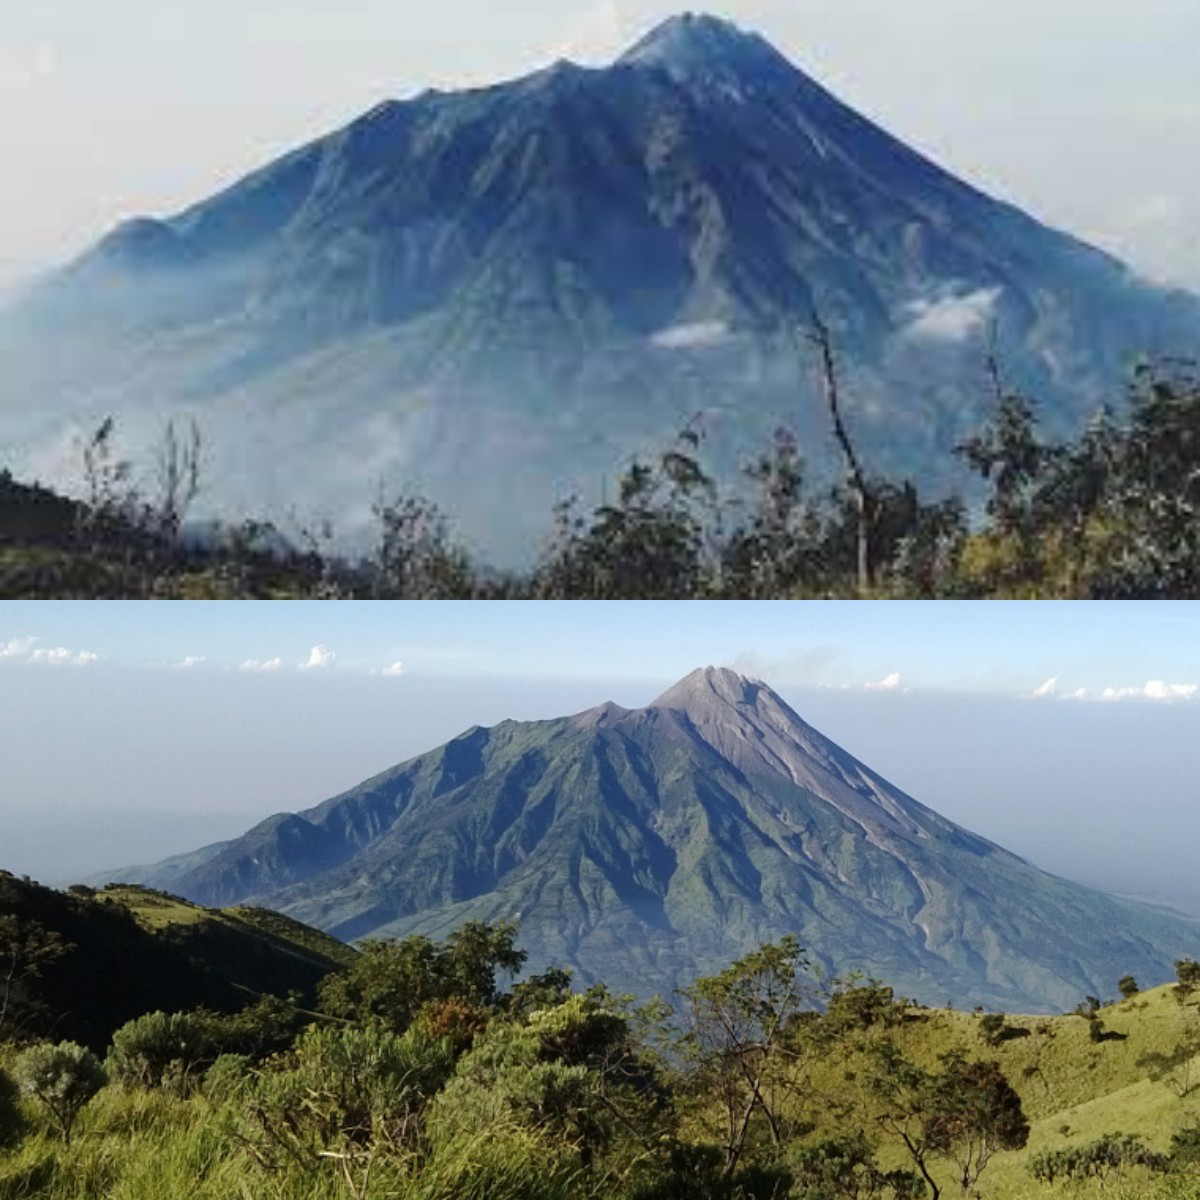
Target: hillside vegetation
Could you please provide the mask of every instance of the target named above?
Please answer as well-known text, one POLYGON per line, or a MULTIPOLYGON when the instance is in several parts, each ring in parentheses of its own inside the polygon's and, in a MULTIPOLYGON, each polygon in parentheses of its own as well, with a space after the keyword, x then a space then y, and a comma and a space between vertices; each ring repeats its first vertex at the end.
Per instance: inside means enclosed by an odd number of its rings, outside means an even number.
MULTIPOLYGON (((149 1013, 115 1030, 103 1052, 11 1034, 0 1045, 0 1198, 211 1198, 479 1200, 918 1200, 980 1195, 988 1200, 1038 1200, 1090 1196, 1143 1200, 1200 1198, 1200 964, 1177 963, 1178 983, 1140 994, 1132 976, 1119 980, 1120 1003, 1085 997, 1073 1014, 1037 1017, 921 1008, 871 980, 820 980, 793 938, 768 945, 669 998, 638 1006, 598 985, 581 994, 559 969, 511 983, 524 961, 514 926, 467 923, 439 944, 420 936, 372 943, 320 983, 315 1008, 263 1001, 230 1017, 199 1010, 149 1013)), ((141 921, 161 920, 158 901, 142 905, 141 921)))
POLYGON ((150 486, 136 486, 132 466, 116 452, 112 422, 105 422, 81 449, 86 498, 72 502, 0 472, 0 597, 345 598, 794 598, 836 596, 919 598, 1195 598, 1200 595, 1200 475, 1200 382, 1190 364, 1169 361, 1139 368, 1126 398, 1117 398, 1073 440, 1053 441, 1040 428, 1035 406, 996 377, 988 424, 958 447, 959 493, 931 498, 918 481, 882 478, 857 456, 840 414, 835 362, 829 359, 831 414, 846 452, 847 474, 831 487, 815 481, 795 436, 784 430, 734 479, 717 477, 708 466, 701 433, 689 427, 674 446, 636 459, 605 491, 612 498, 590 510, 571 497, 555 508, 552 534, 530 569, 504 572, 485 567, 455 536, 452 520, 428 502, 404 494, 375 503, 375 544, 354 560, 333 552, 335 530, 306 528, 286 538, 267 522, 246 520, 196 535, 185 527, 185 514, 201 486, 199 437, 168 427, 150 486))
POLYGON ((103 1051, 113 1032, 127 1021, 157 1009, 173 1011, 203 1006, 217 1012, 234 1013, 262 995, 314 1000, 318 984, 332 970, 352 963, 358 953, 335 939, 278 914, 251 909, 210 910, 166 894, 134 886, 116 886, 99 891, 81 886, 62 893, 0 871, 0 1036, 60 1036, 103 1051))

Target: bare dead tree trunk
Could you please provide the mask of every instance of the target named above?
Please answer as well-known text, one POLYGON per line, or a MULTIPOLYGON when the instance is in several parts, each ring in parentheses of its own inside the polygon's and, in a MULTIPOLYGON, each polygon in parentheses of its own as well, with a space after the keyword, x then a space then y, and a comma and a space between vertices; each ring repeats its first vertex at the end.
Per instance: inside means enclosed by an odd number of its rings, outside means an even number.
POLYGON ((857 517, 857 584, 860 596, 869 594, 873 581, 872 536, 876 510, 876 502, 842 416, 840 386, 831 332, 814 305, 811 313, 808 337, 818 350, 823 387, 832 422, 834 435, 846 461, 848 482, 854 499, 857 517))
POLYGON ((161 532, 173 538, 178 536, 186 513, 200 489, 201 438, 198 423, 191 418, 181 433, 173 418, 168 422, 156 454, 156 472, 159 486, 158 521, 161 532))

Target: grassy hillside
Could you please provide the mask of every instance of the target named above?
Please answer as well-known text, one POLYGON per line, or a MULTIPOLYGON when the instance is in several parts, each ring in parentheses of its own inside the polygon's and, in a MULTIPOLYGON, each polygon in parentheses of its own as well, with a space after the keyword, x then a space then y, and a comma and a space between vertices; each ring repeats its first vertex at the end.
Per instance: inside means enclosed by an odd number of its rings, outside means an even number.
MULTIPOLYGON (((1032 1178, 1028 1168, 1031 1157, 1041 1151, 1083 1145, 1112 1133, 1135 1134, 1155 1150, 1169 1151, 1172 1133, 1200 1123, 1200 1054, 1190 1061, 1189 1094, 1177 1094, 1185 1081, 1182 1063, 1172 1078, 1155 1079, 1154 1056, 1169 1057, 1200 1032, 1200 1014, 1195 1003, 1179 1004, 1174 985, 1163 986, 1100 1009, 1101 1041, 1091 1041, 1088 1019, 1072 1014, 1056 1016, 1006 1016, 1004 1040, 991 1046, 984 1037, 981 1013, 922 1009, 892 1034, 898 1046, 916 1062, 933 1069, 942 1055, 959 1048, 969 1057, 997 1061, 1020 1098, 1031 1128, 1025 1148, 997 1154, 980 1183, 986 1200, 1036 1200, 1090 1194, 1125 1197, 1190 1195, 1186 1187, 1200 1188, 1175 1177, 1163 1180, 1137 1166, 1104 1183, 1043 1184, 1032 1178)), ((844 1076, 856 1072, 853 1054, 826 1067, 816 1082, 860 1106, 864 1100, 844 1076)), ((959 1195, 953 1172, 944 1163, 935 1168, 949 1196, 959 1195)), ((889 1146, 883 1156, 898 1166, 905 1161, 900 1147, 889 1146)))
MULTIPOLYGON (((211 1044, 197 1055, 171 1033, 153 1051, 179 1067, 148 1076, 129 1055, 128 1029, 107 1054, 108 1076, 67 1137, 46 1106, 28 1092, 14 1104, 6 1077, 31 1078, 23 1044, 0 1035, 0 1200, 158 1200, 183 1195, 199 1200, 921 1200, 979 1197, 986 1200, 1200 1200, 1200 1155, 1190 1158, 1175 1135, 1188 1133, 1200 1149, 1200 993, 1169 985, 1069 1014, 1030 1016, 922 1008, 873 983, 824 986, 812 978, 793 939, 760 950, 678 996, 674 1014, 632 1007, 602 990, 572 993, 565 978, 548 974, 499 991, 497 980, 520 963, 513 926, 463 926, 440 944, 421 938, 367 949, 321 989, 314 1011, 260 1009, 258 1050, 211 1044), (1029 1170, 1040 1154, 1093 1147, 1104 1137, 1127 1159, 1097 1157, 1103 1177, 1044 1180, 1029 1170), (979 1175, 960 1187, 962 1146, 1002 1145, 979 1175), (919 1177, 903 1138, 927 1139, 937 1134, 919 1177), (992 1118, 1006 1106, 1011 1119, 1003 1137, 992 1118), (936 1088, 963 1069, 953 1090, 936 1088)), ((258 927, 304 956, 314 936, 260 910, 211 912, 138 887, 82 898, 95 921, 117 920, 146 938, 209 948, 258 927)), ((133 982, 145 997, 159 982, 149 974, 133 982)), ((219 1040, 238 1030, 209 1025, 219 1040)))
POLYGON ((357 952, 328 936, 281 916, 251 909, 211 910, 165 894, 130 885, 95 891, 82 887, 65 894, 0 871, 0 920, 8 920, 17 940, 10 945, 0 938, 0 967, 21 961, 20 932, 34 929, 57 938, 59 947, 13 996, 27 1012, 20 1030, 68 1038, 102 1049, 115 1028, 148 1011, 181 1011, 203 1006, 222 1012, 236 1012, 260 994, 284 995, 294 991, 311 1001, 321 978, 354 960, 357 952))

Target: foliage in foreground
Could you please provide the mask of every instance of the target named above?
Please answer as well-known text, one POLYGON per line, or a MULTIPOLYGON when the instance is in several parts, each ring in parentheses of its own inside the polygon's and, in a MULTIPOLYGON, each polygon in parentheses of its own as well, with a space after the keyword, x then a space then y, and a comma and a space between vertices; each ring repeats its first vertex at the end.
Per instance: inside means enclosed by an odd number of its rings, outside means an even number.
POLYGON ((134 484, 132 467, 116 454, 112 422, 105 422, 83 448, 86 499, 71 501, 0 472, 0 596, 423 598, 785 598, 815 596, 937 597, 1200 598, 1200 382, 1192 365, 1168 361, 1139 368, 1123 403, 1099 414, 1076 439, 1057 443, 1043 435, 1033 402, 1004 386, 995 371, 995 404, 989 424, 958 448, 958 459, 973 480, 970 507, 959 495, 930 500, 915 483, 872 476, 844 440, 853 469, 833 488, 814 486, 794 436, 783 430, 738 480, 715 479, 705 462, 701 435, 691 428, 667 451, 635 459, 610 490, 613 498, 589 510, 573 499, 557 507, 551 539, 530 571, 504 573, 481 568, 453 535, 451 523, 434 505, 408 495, 375 505, 377 532, 372 552, 353 562, 329 553, 327 535, 308 532, 289 540, 263 521, 227 526, 200 540, 187 534, 184 518, 200 487, 198 433, 186 439, 169 425, 149 495, 134 484))
POLYGON ((1178 986, 1129 994, 1121 1003, 1096 1007, 1122 1039, 1093 1042, 1077 1017, 1031 1018, 925 1010, 871 981, 819 979, 794 938, 768 945, 678 994, 676 1007, 614 996, 601 986, 572 992, 568 974, 556 970, 504 986, 523 963, 512 926, 470 923, 441 943, 421 937, 377 944, 329 978, 311 1012, 263 998, 244 1014, 154 1013, 130 1022, 112 1037, 106 1075, 91 1052, 69 1044, 0 1039, 0 1200, 48 1200, 266 1197, 275 1200, 384 1200, 937 1200, 954 1196, 1017 1200, 1094 1195, 1136 1200, 1200 1197, 1200 1121, 1193 1100, 1155 1081, 1145 1054, 1185 1036, 1197 1002, 1193 960, 1180 960, 1178 986), (1089 1133, 1087 1122, 1146 1113, 1127 1131, 1089 1133))

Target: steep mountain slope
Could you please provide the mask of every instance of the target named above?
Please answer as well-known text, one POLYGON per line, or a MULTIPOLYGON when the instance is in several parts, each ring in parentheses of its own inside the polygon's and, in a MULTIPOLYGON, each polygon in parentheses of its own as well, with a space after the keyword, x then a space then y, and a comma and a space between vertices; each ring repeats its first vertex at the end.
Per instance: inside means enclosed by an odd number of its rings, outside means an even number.
POLYGON ((552 502, 572 479, 593 482, 622 454, 670 436, 702 410, 728 466, 782 421, 797 422, 816 459, 827 450, 825 423, 792 333, 819 306, 854 377, 848 401, 879 464, 932 475, 980 413, 978 332, 995 318, 1012 372, 1047 398, 1059 425, 1077 422, 1141 352, 1194 350, 1200 328, 1197 298, 1153 289, 1110 258, 974 191, 846 108, 761 39, 712 18, 685 15, 660 26, 609 68, 590 71, 565 62, 501 86, 389 102, 175 217, 129 221, 0 320, 0 411, 7 440, 45 467, 44 442, 64 426, 118 411, 136 435, 156 427, 165 413, 190 408, 204 424, 216 492, 238 500, 365 507, 379 478, 428 489, 501 555, 513 553, 522 531, 546 526, 552 502))
POLYGON ((120 876, 162 886, 209 905, 251 901, 275 908, 348 940, 370 935, 442 934, 466 919, 519 919, 533 968, 557 962, 638 992, 669 987, 787 932, 796 932, 828 971, 864 970, 929 1003, 1070 1007, 1087 991, 1104 995, 1126 970, 1148 981, 1169 977, 1172 962, 1200 944, 1200 924, 1054 878, 915 802, 806 724, 770 688, 727 671, 708 668, 690 675, 645 709, 630 711, 608 704, 570 718, 474 729, 303 814, 277 814, 234 841, 120 876))
POLYGON ((238 1011, 260 994, 285 996, 292 990, 313 1000, 319 979, 354 960, 357 952, 323 933, 276 914, 244 909, 218 912, 142 888, 116 887, 92 894, 63 894, 0 870, 0 916, 34 923, 61 936, 66 952, 43 967, 39 975, 19 985, 15 1002, 42 1004, 59 1018, 51 1027, 34 1024, 31 1030, 76 1039, 103 1051, 113 1031, 127 1021, 150 1011, 181 1011, 203 1006, 222 1012, 238 1011))

